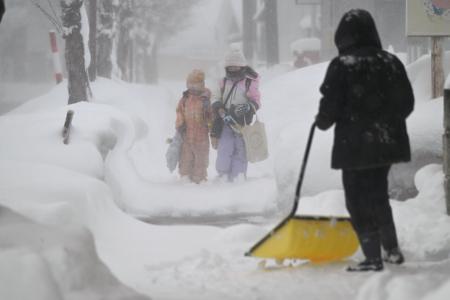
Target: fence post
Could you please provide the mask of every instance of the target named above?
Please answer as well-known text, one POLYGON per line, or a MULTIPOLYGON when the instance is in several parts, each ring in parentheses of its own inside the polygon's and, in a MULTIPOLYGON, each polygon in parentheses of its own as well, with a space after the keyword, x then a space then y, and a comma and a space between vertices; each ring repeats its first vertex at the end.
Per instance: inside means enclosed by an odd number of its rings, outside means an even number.
POLYGON ((443 41, 443 37, 438 37, 434 36, 436 37, 431 37, 432 41, 431 62, 432 98, 434 99, 442 96, 443 86, 444 86, 444 82, 445 76, 444 78, 443 59, 444 55, 443 54, 443 47, 442 45, 443 41))
POLYGON ((73 118, 74 112, 73 110, 69 110, 66 115, 66 117, 63 129, 62 135, 63 139, 63 143, 67 145, 69 143, 70 135, 70 131, 73 118))
POLYGON ((57 85, 63 81, 62 67, 57 42, 56 35, 55 31, 50 31, 49 33, 50 39, 50 43, 52 54, 53 60, 54 74, 57 85))
POLYGON ((444 187, 445 191, 446 204, 447 210, 447 214, 450 215, 450 86, 447 85, 446 89, 444 91, 444 124, 443 147, 443 157, 444 161, 443 166, 445 177, 444 187))

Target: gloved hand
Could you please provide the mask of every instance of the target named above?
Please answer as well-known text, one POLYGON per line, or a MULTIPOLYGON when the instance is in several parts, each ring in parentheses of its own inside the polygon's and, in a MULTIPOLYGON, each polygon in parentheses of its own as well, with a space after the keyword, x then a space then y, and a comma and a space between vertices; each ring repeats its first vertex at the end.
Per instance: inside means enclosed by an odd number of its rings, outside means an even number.
POLYGON ((227 125, 233 125, 234 123, 234 122, 233 118, 229 115, 226 115, 222 118, 224 122, 227 125))
POLYGON ((244 103, 246 104, 240 104, 236 105, 235 109, 234 111, 236 116, 239 117, 243 116, 243 115, 248 113, 251 109, 251 107, 249 103, 244 103))

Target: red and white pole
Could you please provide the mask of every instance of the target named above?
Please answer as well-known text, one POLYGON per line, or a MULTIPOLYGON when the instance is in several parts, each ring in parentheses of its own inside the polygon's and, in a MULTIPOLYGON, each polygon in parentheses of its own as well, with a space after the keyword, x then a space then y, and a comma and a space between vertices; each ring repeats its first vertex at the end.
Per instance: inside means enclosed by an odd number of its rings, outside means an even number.
POLYGON ((53 63, 55 79, 57 84, 61 83, 63 80, 62 67, 58 48, 56 36, 56 32, 54 31, 50 31, 49 33, 50 37, 50 41, 52 54, 53 58, 53 63))

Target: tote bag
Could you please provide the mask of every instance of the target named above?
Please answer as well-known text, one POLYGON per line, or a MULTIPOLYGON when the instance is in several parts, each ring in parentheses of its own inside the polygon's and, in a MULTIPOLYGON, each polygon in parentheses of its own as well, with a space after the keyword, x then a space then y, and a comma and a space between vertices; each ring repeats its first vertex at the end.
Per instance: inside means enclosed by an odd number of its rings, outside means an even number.
POLYGON ((266 160, 269 156, 267 139, 265 127, 264 123, 260 122, 256 114, 256 121, 252 124, 243 126, 241 129, 241 133, 245 143, 247 158, 248 162, 254 163, 266 160))

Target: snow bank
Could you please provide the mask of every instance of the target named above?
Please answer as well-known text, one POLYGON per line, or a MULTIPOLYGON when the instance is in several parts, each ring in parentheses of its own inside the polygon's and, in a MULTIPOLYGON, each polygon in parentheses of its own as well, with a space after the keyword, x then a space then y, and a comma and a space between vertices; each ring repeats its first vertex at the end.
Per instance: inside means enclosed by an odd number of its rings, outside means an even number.
POLYGON ((403 202, 392 202, 395 221, 401 246, 406 256, 406 263, 400 267, 391 267, 391 271, 383 273, 368 280, 359 291, 357 299, 371 300, 380 299, 443 300, 448 298, 450 283, 448 276, 448 271, 450 264, 450 218, 446 215, 445 200, 443 185, 444 176, 440 165, 430 165, 421 169, 416 175, 415 180, 419 194, 416 198, 403 202))
MULTIPOLYGON (((31 101, 13 112, 0 118, 0 137, 5 143, 1 149, 0 172, 0 203, 39 223, 60 227, 71 226, 78 228, 87 228, 94 238, 96 248, 103 261, 107 262, 114 273, 120 280, 141 291, 151 294, 147 286, 136 286, 136 277, 145 276, 147 265, 178 261, 198 250, 218 229, 192 226, 187 228, 150 226, 124 214, 116 205, 115 201, 121 203, 120 194, 116 194, 101 180, 111 177, 110 170, 120 181, 119 188, 127 183, 127 171, 132 168, 130 148, 158 127, 148 128, 143 119, 152 107, 142 102, 132 103, 133 92, 127 92, 130 86, 101 80, 92 87, 96 96, 95 103, 80 103, 68 107, 64 104, 67 98, 66 92, 57 87, 48 96, 31 101), (60 135, 65 113, 69 108, 75 111, 69 146, 64 144, 60 135), (121 157, 128 163, 123 169, 114 169, 114 156, 121 157)), ((157 91, 152 92, 151 88, 145 88, 146 95, 138 86, 135 90, 148 102, 147 94, 158 95, 157 91)), ((44 274, 45 268, 40 268, 35 272, 44 274)), ((152 121, 156 124, 161 121, 161 116, 152 121)), ((86 241, 80 241, 81 245, 90 246, 86 241)), ((45 297, 59 297, 49 294, 45 297)), ((114 291, 114 283, 109 290, 114 291)), ((55 265, 62 268, 56 260, 55 265)), ((48 290, 56 289, 49 286, 48 290)))
MULTIPOLYGON (((0 203, 17 211, 36 222, 52 226, 53 229, 68 226, 76 228, 87 228, 94 238, 96 248, 102 260, 108 264, 114 274, 123 282, 134 288, 151 295, 152 291, 146 286, 136 286, 136 282, 145 277, 148 265, 173 264, 199 251, 216 233, 218 229, 207 227, 176 227, 151 226, 126 215, 117 208, 111 191, 105 183, 93 177, 56 166, 26 162, 10 161, 0 161, 0 203)), ((90 246, 86 241, 79 241, 80 245, 90 246)), ((60 261, 55 261, 57 267, 60 261)), ((83 257, 78 258, 83 261, 83 257)))
POLYGON ((303 38, 305 39, 300 39, 293 42, 290 47, 291 51, 292 52, 296 51, 299 55, 306 51, 320 51, 321 47, 321 40, 317 38, 303 38))
POLYGON ((399 225, 399 235, 404 248, 407 253, 414 253, 414 259, 435 261, 449 258, 450 248, 450 218, 446 215, 445 196, 443 186, 444 177, 441 166, 437 165, 429 165, 420 170, 416 176, 416 182, 418 185, 419 193, 417 197, 402 203, 394 202, 396 210, 395 217, 399 225))
MULTIPOLYGON (((431 77, 431 60, 430 55, 425 55, 418 60, 407 67, 409 77, 414 89, 414 93, 416 98, 418 102, 423 102, 427 101, 432 98, 431 77)), ((444 68, 444 79, 450 72, 450 52, 446 52, 444 56, 444 60, 443 64, 444 68)))
POLYGON ((349 217, 348 211, 345 206, 345 196, 343 190, 330 190, 311 197, 302 197, 299 203, 297 210, 296 215, 312 215, 342 217, 349 217))
POLYGON ((38 224, 15 213, 0 205, 0 238, 2 242, 0 246, 0 299, 34 299, 38 300, 81 299, 91 300, 103 298, 122 300, 129 299, 148 299, 147 297, 141 296, 123 285, 113 276, 108 268, 102 263, 97 255, 91 234, 86 230, 78 228, 64 227, 51 227, 38 224))

